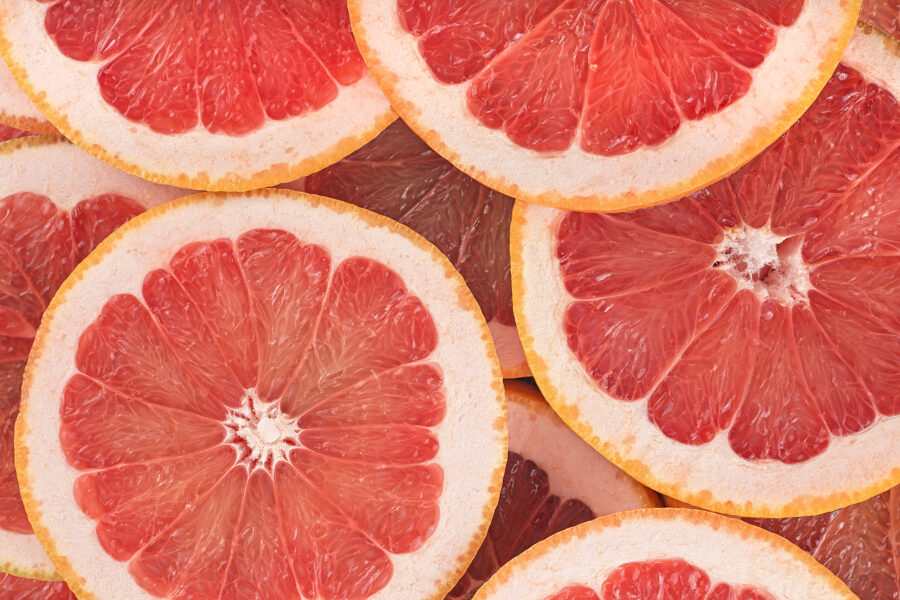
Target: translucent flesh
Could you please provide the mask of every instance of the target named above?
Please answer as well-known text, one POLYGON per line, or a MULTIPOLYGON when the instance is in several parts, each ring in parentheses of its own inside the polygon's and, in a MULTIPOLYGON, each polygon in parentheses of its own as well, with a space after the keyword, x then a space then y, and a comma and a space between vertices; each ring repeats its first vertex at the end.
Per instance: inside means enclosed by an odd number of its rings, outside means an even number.
POLYGON ((22 578, 6 574, 0 574, 0 600, 76 600, 75 596, 64 582, 58 581, 48 582, 22 578))

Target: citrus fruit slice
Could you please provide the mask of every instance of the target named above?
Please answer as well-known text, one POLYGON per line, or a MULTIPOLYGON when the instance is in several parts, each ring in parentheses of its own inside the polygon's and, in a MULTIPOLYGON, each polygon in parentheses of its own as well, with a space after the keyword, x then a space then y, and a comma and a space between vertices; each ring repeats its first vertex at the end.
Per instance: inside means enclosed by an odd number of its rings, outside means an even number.
POLYGON ((860 20, 874 26, 896 38, 900 38, 900 0, 863 0, 861 9, 860 20))
POLYGON ((204 0, 194 3, 167 0, 152 3, 97 0, 1 0, 0 50, 23 91, 61 132, 84 149, 116 167, 151 180, 194 189, 244 190, 282 183, 321 169, 365 144, 396 117, 369 74, 352 38, 345 3, 339 0, 227 2, 204 0))
POLYGON ((551 405, 583 437, 637 479, 659 491, 703 508, 744 516, 777 517, 820 513, 866 499, 895 485, 900 477, 900 403, 893 391, 900 376, 900 306, 894 274, 900 269, 900 231, 895 226, 900 209, 900 104, 900 57, 896 41, 861 25, 834 77, 804 117, 769 149, 736 174, 677 202, 636 212, 613 215, 574 213, 517 203, 511 233, 515 317, 534 376, 551 405))
POLYGON ((31 132, 25 131, 18 129, 2 124, 0 124, 0 142, 4 142, 13 139, 26 136, 33 135, 31 132))
POLYGON ((675 0, 461 0, 349 0, 351 20, 356 38, 371 70, 401 116, 430 145, 471 176, 501 192, 526 201, 577 210, 618 211, 661 203, 697 190, 741 166, 781 135, 815 99, 835 68, 859 14, 859 2, 832 0, 698 0, 686 3, 675 0))
POLYGON ((405 226, 346 203, 285 190, 267 190, 241 195, 202 194, 167 204, 132 220, 79 265, 47 310, 26 372, 16 436, 16 463, 28 515, 55 565, 77 595, 97 599, 204 598, 249 600, 442 597, 460 577, 484 537, 500 491, 506 457, 506 425, 501 375, 485 321, 463 280, 439 251, 405 226))
POLYGON ((78 600, 63 581, 44 581, 22 578, 7 574, 0 573, 0 600, 78 600))
MULTIPOLYGON (((866 501, 831 512, 815 516, 777 519, 744 519, 749 522, 786 538, 810 554, 845 582, 861 600, 894 600, 900 596, 900 577, 897 572, 900 561, 900 548, 895 539, 900 523, 900 488, 896 487, 866 501)), ((687 506, 674 499, 664 498, 668 506, 687 506)))
POLYGON ((846 585, 800 549, 778 536, 738 520, 704 511, 681 509, 646 509, 608 515, 562 532, 536 545, 503 567, 476 595, 476 600, 642 600, 650 598, 688 600, 805 600, 811 598, 823 600, 857 600, 846 585))
POLYGON ((437 246, 453 263, 463 276, 481 308, 490 327, 505 379, 530 376, 513 317, 509 267, 509 229, 513 200, 474 181, 434 152, 401 121, 397 120, 373 141, 344 160, 315 174, 286 186, 291 188, 344 200, 386 216, 412 228, 437 246))
POLYGON ((534 544, 553 534, 596 517, 624 510, 661 506, 659 497, 611 464, 567 427, 544 401, 536 387, 526 382, 507 379, 504 383, 507 404, 509 433, 509 453, 499 502, 485 540, 465 574, 448 596, 448 600, 471 599, 479 587, 501 566, 534 544))
POLYGON ((0 145, 0 259, 0 337, 4 349, 0 367, 0 532, 0 570, 24 576, 46 579, 58 577, 33 533, 20 498, 14 463, 13 434, 19 403, 20 384, 32 341, 44 310, 58 287, 73 268, 96 244, 117 227, 149 206, 183 195, 184 191, 147 182, 114 169, 94 159, 60 137, 40 136, 11 141, 0 145))
POLYGON ((50 124, 19 87, 13 76, 4 63, 0 60, 0 124, 30 131, 37 133, 52 134, 57 133, 55 128, 50 124))

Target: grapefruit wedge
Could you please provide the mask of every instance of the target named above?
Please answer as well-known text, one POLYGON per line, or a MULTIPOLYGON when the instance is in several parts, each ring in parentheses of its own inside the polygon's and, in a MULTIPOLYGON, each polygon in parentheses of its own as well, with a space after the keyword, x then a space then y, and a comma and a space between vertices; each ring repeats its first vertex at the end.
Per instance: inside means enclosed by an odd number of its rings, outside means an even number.
POLYGON ((460 275, 436 248, 407 228, 377 214, 335 200, 284 190, 267 190, 240 195, 203 194, 171 202, 130 221, 79 265, 47 310, 28 364, 16 434, 16 465, 28 515, 53 562, 78 597, 98 600, 189 599, 281 600, 285 599, 442 598, 462 575, 484 537, 500 491, 507 452, 507 434, 501 374, 486 323, 460 275))
POLYGON ((78 600, 63 581, 44 581, 22 578, 7 574, 0 574, 0 600, 78 600))
POLYGON ((575 210, 621 211, 665 202, 702 188, 744 164, 781 135, 811 104, 834 71, 860 12, 858 0, 697 0, 689 2, 674 0, 349 0, 351 22, 362 53, 393 106, 421 137, 459 168, 486 185, 520 200, 575 210))
POLYGON ((481 308, 490 328, 505 379, 530 375, 513 318, 509 265, 509 229, 513 200, 474 181, 432 150, 399 119, 374 140, 342 161, 311 176, 284 186, 290 188, 341 199, 384 215, 412 228, 437 246, 454 264, 463 276, 481 308))
POLYGON ((14 463, 13 432, 19 405, 20 385, 29 351, 43 312, 59 286, 74 267, 96 244, 117 227, 146 208, 182 195, 184 191, 150 183, 116 170, 94 159, 60 137, 43 136, 18 139, 0 145, 0 255, 0 277, 4 283, 0 287, 0 337, 4 349, 0 369, 0 527, 0 570, 24 576, 44 579, 59 578, 33 533, 21 501, 14 463))
POLYGON ((900 54, 897 41, 861 25, 837 71, 815 104, 787 134, 739 172, 678 202, 630 213, 607 215, 568 212, 520 203, 515 206, 511 233, 514 306, 521 336, 533 374, 549 402, 570 426, 619 466, 650 487, 696 506, 741 516, 778 517, 823 513, 868 498, 900 482, 900 402, 895 392, 900 376, 900 300, 897 274, 900 269, 900 170, 900 54))
POLYGON ((523 381, 508 380, 504 383, 508 413, 509 435, 509 453, 500 499, 485 541, 464 576, 447 596, 447 600, 471 599, 477 590, 497 569, 534 544, 553 534, 591 519, 619 511, 660 506, 660 498, 607 461, 567 427, 544 401, 536 387, 523 381))
POLYGON ((15 79, 4 63, 0 60, 0 124, 37 133, 50 134, 56 134, 56 130, 34 105, 19 87, 15 79))
POLYGON ((123 170, 151 180, 193 189, 247 190, 290 181, 331 164, 369 141, 396 117, 369 74, 350 33, 346 6, 342 0, 223 2, 217 0, 144 2, 85 0, 1 0, 0 7, 0 49, 18 83, 37 107, 64 135, 95 156, 123 170))
POLYGON ((476 600, 644 600, 648 599, 701 600, 857 600, 845 584, 797 547, 780 537, 741 521, 703 511, 682 509, 647 509, 613 514, 572 528, 541 542, 506 565, 475 596, 476 600))

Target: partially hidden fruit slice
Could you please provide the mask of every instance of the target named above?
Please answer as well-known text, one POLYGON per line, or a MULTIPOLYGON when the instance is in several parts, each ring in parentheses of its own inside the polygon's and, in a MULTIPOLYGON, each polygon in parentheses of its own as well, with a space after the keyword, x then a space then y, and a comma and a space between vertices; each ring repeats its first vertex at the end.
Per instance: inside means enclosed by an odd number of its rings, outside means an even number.
POLYGON ((690 2, 673 0, 349 0, 353 31, 373 73, 401 116, 436 150, 479 181, 520 200, 576 210, 620 211, 658 204, 697 190, 740 167, 781 135, 811 104, 835 69, 859 14, 859 0, 697 0, 690 2))
POLYGON ((407 228, 381 216, 335 200, 284 190, 266 190, 240 195, 203 194, 175 201, 132 220, 79 265, 47 309, 23 383, 22 409, 16 428, 16 464, 27 512, 52 560, 77 595, 102 600, 184 599, 250 600, 443 597, 465 570, 486 533, 500 491, 507 451, 502 379, 487 325, 460 275, 436 248, 407 228))
MULTIPOLYGON (((896 534, 900 528, 900 488, 896 487, 869 500, 817 516, 779 519, 744 519, 747 521, 784 537, 809 553, 846 583, 861 600, 895 600, 900 597, 900 544, 896 534)), ((666 504, 672 506, 685 506, 674 499, 666 498, 666 504)))
POLYGON ((860 16, 860 20, 872 25, 896 38, 900 39, 900 0, 863 0, 860 16))
POLYGON ((471 179, 433 151, 399 119, 366 146, 339 163, 304 179, 284 186, 350 202, 389 217, 412 228, 437 246, 453 263, 463 276, 481 308, 490 327, 505 379, 530 375, 513 316, 509 266, 509 225, 514 200, 492 190, 471 179))
POLYGON ((103 0, 1 0, 0 50, 19 84, 33 102, 64 135, 95 156, 119 168, 151 180, 193 189, 248 190, 293 180, 335 162, 370 140, 396 117, 370 75, 350 32, 346 6, 342 0, 223 2, 219 0, 142 2, 110 2, 103 0))
POLYGON ((842 582, 803 551, 780 537, 737 520, 703 511, 682 509, 647 509, 614 514, 580 525, 545 540, 506 565, 476 595, 476 600, 644 600, 648 599, 699 600, 858 600, 842 582))
POLYGON ((536 387, 523 381, 507 380, 505 384, 509 430, 509 454, 500 499, 486 539, 464 576, 447 596, 448 600, 470 599, 478 589, 497 569, 534 544, 553 534, 591 519, 619 511, 660 506, 660 498, 610 463, 569 429, 544 401, 536 387))
POLYGON ((33 533, 21 501, 14 463, 13 437, 22 377, 30 347, 45 308, 64 279, 82 258, 117 227, 146 208, 183 195, 183 190, 153 184, 114 169, 94 159, 60 137, 41 137, 17 139, 0 145, 0 300, 0 342, 4 347, 0 364, 0 570, 24 576, 46 579, 59 578, 33 533))
POLYGON ((0 573, 0 600, 78 600, 63 581, 44 581, 22 578, 7 574, 0 573))
POLYGON ((815 104, 791 130, 745 168, 702 191, 665 206, 614 215, 571 213, 520 203, 515 207, 511 235, 515 315, 532 371, 549 402, 576 431, 638 480, 657 490, 703 508, 744 516, 775 517, 817 514, 869 498, 900 481, 900 400, 894 390, 900 378, 900 227, 900 104, 900 54, 897 41, 861 26, 836 73, 815 104))
POLYGON ((0 124, 37 133, 52 134, 57 133, 55 129, 19 87, 14 77, 4 63, 0 60, 0 124))
POLYGON ((22 130, 2 124, 0 124, 0 142, 5 142, 16 138, 34 135, 32 132, 22 130))

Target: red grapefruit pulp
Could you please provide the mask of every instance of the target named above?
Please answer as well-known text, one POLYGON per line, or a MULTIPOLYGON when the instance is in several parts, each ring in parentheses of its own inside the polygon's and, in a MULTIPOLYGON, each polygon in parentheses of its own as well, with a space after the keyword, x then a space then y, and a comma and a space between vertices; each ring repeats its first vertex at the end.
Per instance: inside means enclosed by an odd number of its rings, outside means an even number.
POLYGON ((0 124, 0 142, 4 142, 13 139, 30 135, 34 135, 29 132, 20 130, 6 125, 0 124))
POLYGON ((433 151, 399 119, 366 146, 340 162, 300 181, 284 186, 347 201, 384 215, 412 228, 438 247, 462 274, 479 304, 491 330, 505 378, 523 377, 529 374, 513 318, 509 266, 509 228, 513 199, 492 190, 471 179, 433 151))
POLYGON ((6 574, 0 574, 0 600, 78 600, 64 582, 50 582, 21 578, 6 574))

